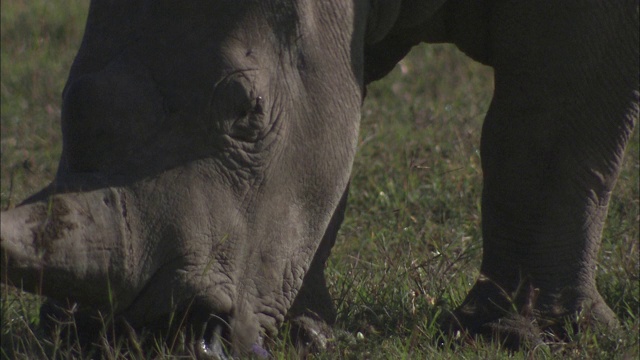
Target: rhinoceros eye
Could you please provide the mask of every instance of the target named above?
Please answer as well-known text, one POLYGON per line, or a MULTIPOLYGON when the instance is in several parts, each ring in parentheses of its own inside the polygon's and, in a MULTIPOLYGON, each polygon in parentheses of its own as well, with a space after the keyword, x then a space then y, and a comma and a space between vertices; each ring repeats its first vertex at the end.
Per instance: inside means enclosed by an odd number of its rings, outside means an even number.
POLYGON ((221 130, 227 135, 239 141, 248 142, 255 142, 261 139, 265 134, 265 116, 266 102, 264 97, 258 94, 253 83, 248 78, 244 73, 237 73, 228 77, 217 86, 212 104, 212 112, 215 118, 214 121, 222 123, 221 130))
POLYGON ((259 140, 263 137, 264 123, 263 114, 264 116, 264 110, 263 105, 264 101, 261 96, 255 96, 248 107, 238 115, 237 119, 233 123, 229 132, 230 136, 238 140, 248 142, 254 142, 259 140))

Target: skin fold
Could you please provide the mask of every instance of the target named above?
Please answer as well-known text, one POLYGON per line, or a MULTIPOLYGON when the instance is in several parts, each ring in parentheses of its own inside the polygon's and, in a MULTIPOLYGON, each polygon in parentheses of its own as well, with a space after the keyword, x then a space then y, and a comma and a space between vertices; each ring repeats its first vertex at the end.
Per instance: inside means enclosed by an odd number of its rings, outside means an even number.
POLYGON ((481 274, 465 301, 442 321, 444 331, 494 336, 515 347, 540 341, 537 334, 546 329, 561 335, 564 319, 579 312, 595 323, 615 328, 616 318, 595 289, 595 263, 608 204, 630 134, 638 118, 638 2, 570 1, 566 2, 373 0, 339 1, 272 0, 268 1, 92 1, 84 37, 63 93, 62 119, 63 151, 57 174, 51 185, 2 215, 2 272, 10 282, 60 301, 78 302, 97 312, 113 313, 134 328, 166 326, 166 317, 174 311, 183 312, 194 331, 200 358, 264 355, 264 339, 275 336, 285 320, 290 322, 291 338, 308 352, 326 349, 336 314, 322 273, 346 209, 349 179, 357 141, 361 106, 367 84, 384 76, 413 46, 423 42, 448 42, 495 70, 495 93, 483 127, 481 147, 484 186, 482 198, 483 254, 481 274))

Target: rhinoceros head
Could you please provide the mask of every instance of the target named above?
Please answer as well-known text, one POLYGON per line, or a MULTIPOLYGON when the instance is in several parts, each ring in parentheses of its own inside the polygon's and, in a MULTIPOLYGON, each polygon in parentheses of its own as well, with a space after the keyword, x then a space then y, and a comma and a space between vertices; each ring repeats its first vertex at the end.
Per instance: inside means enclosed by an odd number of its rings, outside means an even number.
POLYGON ((353 2, 279 1, 95 1, 91 6, 83 40, 64 90, 62 115, 63 151, 55 181, 18 207, 2 213, 2 250, 7 266, 3 271, 13 283, 57 299, 69 299, 119 314, 135 327, 151 324, 175 309, 196 306, 209 315, 229 322, 228 336, 242 348, 250 347, 263 334, 273 334, 293 302, 308 268, 347 185, 355 151, 363 89, 363 43, 365 24, 356 17, 353 2))

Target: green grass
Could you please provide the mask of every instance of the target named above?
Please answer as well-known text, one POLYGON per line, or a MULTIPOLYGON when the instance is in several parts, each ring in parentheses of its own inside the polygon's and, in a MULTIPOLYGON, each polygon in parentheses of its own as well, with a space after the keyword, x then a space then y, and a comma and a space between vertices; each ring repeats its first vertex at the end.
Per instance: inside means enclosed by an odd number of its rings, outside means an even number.
MULTIPOLYGON (((573 343, 551 350, 539 349, 534 353, 509 354, 490 344, 471 343, 451 348, 438 348, 433 344, 437 334, 436 321, 439 313, 460 303, 476 277, 481 255, 480 210, 481 173, 478 149, 481 124, 492 93, 492 70, 472 62, 450 45, 417 47, 386 79, 370 86, 364 108, 359 148, 354 169, 348 213, 329 262, 327 276, 339 313, 335 350, 318 357, 330 359, 483 358, 637 358, 640 314, 638 223, 640 219, 638 173, 640 169, 638 128, 634 133, 617 187, 612 199, 598 266, 598 287, 623 324, 623 335, 618 338, 599 338, 594 331, 576 334, 573 343)), ((64 6, 43 0, 2 2, 1 15, 1 207, 11 207, 53 179, 60 153, 60 95, 83 30, 87 1, 67 0, 64 6)), ((78 355, 73 335, 52 342, 43 340, 37 329, 40 298, 2 286, 2 358, 42 358, 55 352, 60 359, 78 355)), ((184 339, 180 336, 174 341, 156 340, 145 334, 133 337, 134 341, 103 344, 105 358, 168 358, 185 353, 184 339)), ((280 340, 274 357, 284 359, 291 357, 294 351, 280 340)))

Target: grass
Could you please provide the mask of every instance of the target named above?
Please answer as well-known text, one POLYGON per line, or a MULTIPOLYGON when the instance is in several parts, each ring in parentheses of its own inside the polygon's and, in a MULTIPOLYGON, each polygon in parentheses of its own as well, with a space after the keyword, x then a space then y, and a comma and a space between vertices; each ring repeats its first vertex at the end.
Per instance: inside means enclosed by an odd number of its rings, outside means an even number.
MULTIPOLYGON (((348 212, 327 269, 327 277, 339 314, 335 350, 318 358, 362 359, 457 358, 637 358, 639 351, 640 310, 638 224, 640 219, 638 174, 640 170, 638 128, 634 133, 621 175, 612 198, 597 269, 599 290, 622 322, 622 336, 599 337, 596 330, 573 335, 575 341, 557 348, 510 354, 489 343, 469 343, 452 348, 435 346, 437 315, 461 302, 477 275, 481 253, 480 210, 481 173, 478 148, 481 124, 492 94, 492 70, 476 64, 449 45, 417 47, 387 78, 370 86, 363 111, 360 142, 354 170, 348 212)), ((1 180, 0 206, 11 207, 53 179, 61 149, 60 122, 60 94, 83 30, 87 1, 67 0, 64 7, 44 0, 22 1, 1 2, 1 180)), ((2 358, 42 358, 56 354, 57 358, 88 357, 79 353, 73 331, 53 341, 44 340, 37 329, 40 298, 2 286, 2 358)), ((111 342, 104 336, 103 356, 110 359, 133 358, 176 358, 187 353, 183 334, 170 342, 144 334, 132 334, 132 342, 111 342)), ((290 358, 294 351, 281 340, 276 345, 275 359, 290 358)))

